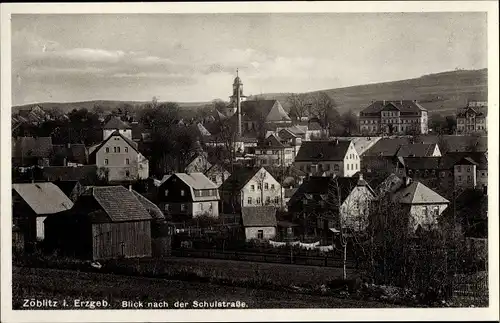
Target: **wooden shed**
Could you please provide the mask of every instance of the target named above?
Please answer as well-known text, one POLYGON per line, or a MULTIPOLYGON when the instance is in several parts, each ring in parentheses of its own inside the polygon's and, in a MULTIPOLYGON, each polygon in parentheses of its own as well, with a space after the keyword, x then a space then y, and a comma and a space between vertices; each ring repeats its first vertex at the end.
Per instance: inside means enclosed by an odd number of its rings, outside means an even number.
POLYGON ((71 211, 50 217, 45 220, 46 243, 50 248, 58 250, 66 255, 86 259, 98 260, 125 257, 148 257, 152 256, 151 243, 151 223, 152 217, 134 193, 122 186, 109 186, 105 187, 92 187, 82 194, 71 211))

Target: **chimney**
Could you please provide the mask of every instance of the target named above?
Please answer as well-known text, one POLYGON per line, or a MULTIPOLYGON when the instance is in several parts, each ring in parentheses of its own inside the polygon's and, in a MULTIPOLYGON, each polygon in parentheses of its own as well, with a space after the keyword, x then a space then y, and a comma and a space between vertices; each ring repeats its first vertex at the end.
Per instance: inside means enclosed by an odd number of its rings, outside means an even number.
POLYGON ((400 100, 400 104, 402 105, 403 101, 404 100, 400 100))
POLYGON ((129 191, 132 192, 132 186, 133 185, 129 184, 129 191))
POLYGON ((338 145, 339 143, 339 141, 337 137, 335 140, 335 144, 338 145))
POLYGON ((403 177, 404 186, 407 187, 411 184, 412 181, 410 177, 404 176, 406 177, 403 177))
POLYGON ((383 105, 387 104, 386 103, 386 100, 383 100, 383 105))

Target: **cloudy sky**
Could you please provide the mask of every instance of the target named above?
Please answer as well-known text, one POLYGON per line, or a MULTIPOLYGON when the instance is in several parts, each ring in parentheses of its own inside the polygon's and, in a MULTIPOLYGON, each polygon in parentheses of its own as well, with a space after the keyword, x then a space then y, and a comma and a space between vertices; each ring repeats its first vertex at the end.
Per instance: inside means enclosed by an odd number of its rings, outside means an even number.
POLYGON ((485 68, 487 64, 486 13, 330 14, 207 14, 77 15, 12 15, 12 58, 13 105, 40 102, 62 102, 100 99, 121 100, 150 100, 154 95, 162 101, 198 102, 217 98, 228 99, 236 68, 239 68, 245 94, 280 92, 300 92, 409 78, 458 68, 469 69, 485 68))

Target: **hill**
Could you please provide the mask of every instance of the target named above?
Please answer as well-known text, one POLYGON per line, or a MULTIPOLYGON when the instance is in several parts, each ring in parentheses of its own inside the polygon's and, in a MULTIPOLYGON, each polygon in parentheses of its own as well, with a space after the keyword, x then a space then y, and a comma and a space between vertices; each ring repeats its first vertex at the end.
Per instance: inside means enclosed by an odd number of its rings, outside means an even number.
MULTIPOLYGON (((465 106, 467 100, 487 100, 487 69, 479 70, 459 70, 426 75, 418 78, 389 82, 370 84, 311 92, 325 92, 337 102, 340 113, 350 110, 357 112, 369 105, 372 100, 391 100, 410 99, 417 100, 431 112, 440 112, 444 114, 453 114, 457 109, 465 106)), ((92 109, 96 104, 110 111, 121 105, 128 104, 137 107, 147 102, 133 101, 98 100, 94 101, 59 103, 38 103, 45 109, 50 109, 57 106, 65 112, 81 108, 92 109)), ((262 98, 279 100, 286 110, 290 109, 286 99, 291 93, 268 93, 257 95, 262 98)), ((182 109, 189 110, 195 110, 210 103, 208 102, 178 102, 182 109)), ((18 106, 13 107, 13 114, 20 109, 29 108, 37 104, 18 106)))
MULTIPOLYGON (((426 108, 431 112, 440 112, 444 114, 451 114, 455 112, 457 108, 465 107, 467 100, 483 100, 487 101, 487 69, 479 70, 459 70, 426 75, 418 78, 398 81, 370 84, 334 89, 329 89, 315 92, 325 92, 337 102, 340 113, 350 110, 357 112, 369 105, 372 100, 391 100, 410 99, 417 100, 426 108)), ((268 99, 278 99, 286 109, 290 108, 286 100, 289 94, 284 94, 263 94, 258 96, 268 99)))

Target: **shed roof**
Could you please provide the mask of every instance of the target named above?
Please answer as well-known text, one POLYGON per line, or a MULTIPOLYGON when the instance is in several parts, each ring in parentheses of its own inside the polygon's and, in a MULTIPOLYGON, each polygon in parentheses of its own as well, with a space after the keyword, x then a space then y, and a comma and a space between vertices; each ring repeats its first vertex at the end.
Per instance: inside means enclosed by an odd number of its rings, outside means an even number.
POLYGON ((108 215, 112 222, 139 221, 140 220, 151 220, 152 218, 146 209, 134 193, 122 186, 113 186, 97 187, 98 186, 92 188, 92 193, 94 198, 108 215))
POLYGON ((12 184, 12 187, 19 195, 32 209, 35 213, 41 215, 48 214, 52 214, 68 210, 73 207, 73 202, 65 195, 61 189, 54 184, 49 182, 45 182, 43 183, 32 183, 12 184))
POLYGON ((277 225, 276 214, 277 208, 270 206, 256 206, 254 207, 244 207, 241 209, 242 217, 242 223, 244 227, 274 227, 277 225))

